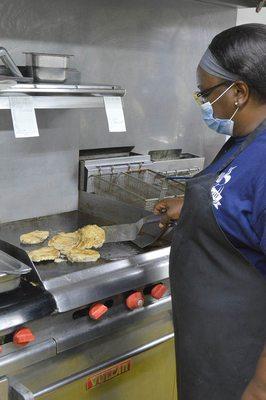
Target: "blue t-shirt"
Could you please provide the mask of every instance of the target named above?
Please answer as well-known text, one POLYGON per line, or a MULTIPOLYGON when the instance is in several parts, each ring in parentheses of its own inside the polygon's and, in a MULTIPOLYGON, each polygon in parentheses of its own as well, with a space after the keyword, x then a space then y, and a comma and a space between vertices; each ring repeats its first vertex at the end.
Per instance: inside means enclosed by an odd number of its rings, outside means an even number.
MULTIPOLYGON (((247 260, 266 276, 266 133, 265 124, 263 130, 247 148, 239 154, 219 176, 212 188, 213 206, 214 212, 218 223, 226 235, 232 243, 244 256, 247 260)), ((205 169, 203 173, 218 172, 230 157, 236 152, 238 148, 247 137, 234 138, 234 142, 231 148, 216 161, 205 169)))

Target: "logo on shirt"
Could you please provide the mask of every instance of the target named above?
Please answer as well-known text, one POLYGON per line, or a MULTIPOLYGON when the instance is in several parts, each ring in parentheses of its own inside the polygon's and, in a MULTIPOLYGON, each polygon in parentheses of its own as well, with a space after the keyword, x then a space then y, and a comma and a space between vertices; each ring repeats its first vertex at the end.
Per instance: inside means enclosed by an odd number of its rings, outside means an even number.
POLYGON ((215 185, 212 187, 211 192, 213 200, 213 204, 216 209, 218 210, 221 205, 221 201, 223 197, 222 194, 223 191, 227 183, 231 180, 231 176, 232 172, 237 166, 233 167, 232 167, 226 172, 222 172, 224 173, 220 174, 216 181, 215 185))

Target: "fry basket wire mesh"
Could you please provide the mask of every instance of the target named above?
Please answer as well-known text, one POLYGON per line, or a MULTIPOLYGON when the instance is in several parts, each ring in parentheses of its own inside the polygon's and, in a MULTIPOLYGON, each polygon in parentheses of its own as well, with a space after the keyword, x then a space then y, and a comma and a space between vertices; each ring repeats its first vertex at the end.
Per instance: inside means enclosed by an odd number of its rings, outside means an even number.
POLYGON ((157 202, 163 198, 170 198, 179 197, 184 195, 185 187, 184 183, 168 181, 163 175, 153 171, 147 170, 142 171, 130 172, 124 172, 116 174, 97 175, 91 177, 93 190, 97 194, 108 196, 124 202, 131 203, 151 211, 157 202))

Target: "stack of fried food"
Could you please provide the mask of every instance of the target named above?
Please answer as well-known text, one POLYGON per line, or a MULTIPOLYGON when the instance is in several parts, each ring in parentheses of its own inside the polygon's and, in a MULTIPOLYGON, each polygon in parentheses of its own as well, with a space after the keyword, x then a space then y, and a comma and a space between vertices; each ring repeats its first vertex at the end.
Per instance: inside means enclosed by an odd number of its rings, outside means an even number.
MULTIPOLYGON (((105 231, 97 225, 88 225, 73 232, 66 233, 62 232, 57 234, 48 241, 48 246, 43 247, 27 252, 33 262, 49 261, 62 262, 68 260, 73 263, 76 262, 88 262, 97 261, 100 257, 100 252, 91 249, 101 248, 105 240, 105 231)), ((34 231, 20 236, 20 240, 22 244, 39 244, 44 242, 49 236, 49 231, 34 231)))

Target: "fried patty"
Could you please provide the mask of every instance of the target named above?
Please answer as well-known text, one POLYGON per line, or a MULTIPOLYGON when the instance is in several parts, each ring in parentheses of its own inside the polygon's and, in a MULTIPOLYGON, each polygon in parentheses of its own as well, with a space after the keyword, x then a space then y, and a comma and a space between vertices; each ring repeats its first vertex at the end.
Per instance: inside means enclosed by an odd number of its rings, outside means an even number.
POLYGON ((53 261, 56 259, 60 257, 60 251, 52 247, 44 247, 31 251, 29 251, 28 254, 30 258, 33 262, 49 261, 53 261))
POLYGON ((60 251, 60 253, 64 255, 68 252, 79 243, 80 239, 80 236, 78 231, 74 232, 66 233, 63 232, 56 235, 48 241, 48 246, 53 247, 60 251))
POLYGON ((30 245, 43 243, 49 236, 49 231, 47 231, 35 230, 35 231, 20 235, 20 241, 22 244, 26 244, 30 245))
POLYGON ((80 236, 80 240, 77 246, 76 247, 80 249, 101 248, 105 240, 105 232, 103 229, 96 225, 88 225, 81 228, 78 231, 80 236))
POLYGON ((78 262, 93 262, 97 261, 100 257, 100 253, 94 250, 83 249, 75 248, 75 247, 71 249, 66 255, 69 261, 73 262, 71 263, 78 262))

